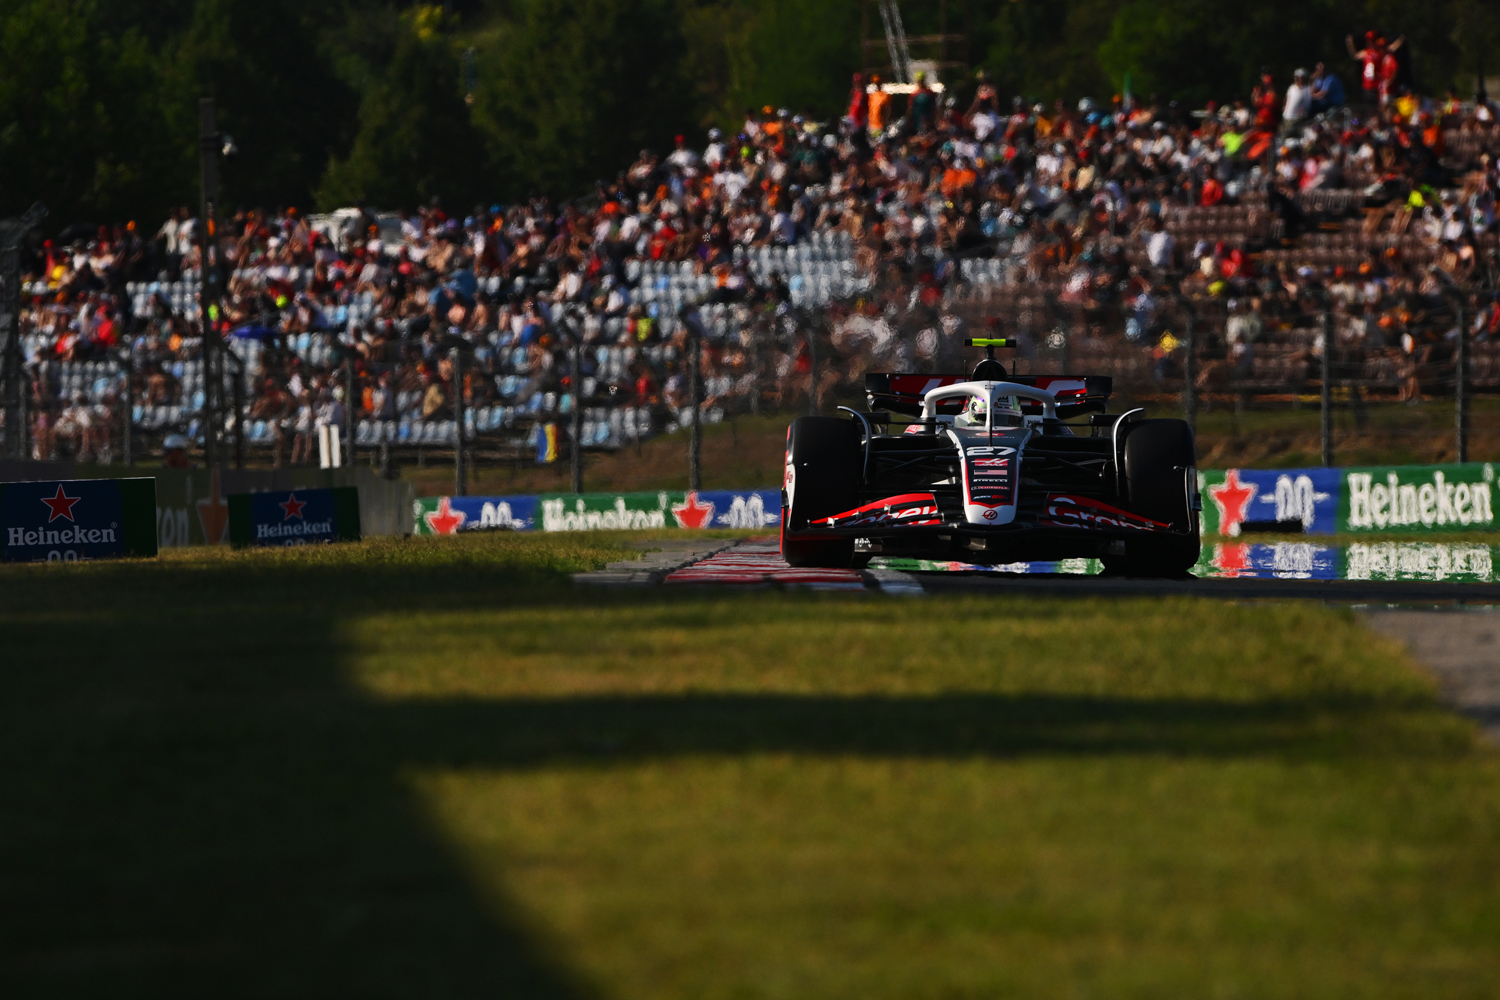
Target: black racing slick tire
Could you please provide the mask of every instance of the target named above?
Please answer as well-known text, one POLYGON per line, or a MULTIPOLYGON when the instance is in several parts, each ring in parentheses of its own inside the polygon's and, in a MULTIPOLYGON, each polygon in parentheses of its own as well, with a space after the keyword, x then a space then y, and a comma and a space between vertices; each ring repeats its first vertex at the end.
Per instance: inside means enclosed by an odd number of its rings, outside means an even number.
POLYGON ((1198 562, 1201 548, 1197 507, 1191 500, 1197 489, 1195 446, 1192 429, 1184 420, 1156 419, 1130 424, 1123 448, 1126 510, 1173 527, 1173 534, 1145 534, 1127 541, 1125 554, 1104 557, 1106 571, 1149 576, 1182 576, 1198 562))
POLYGON ((850 567, 854 556, 854 539, 797 538, 797 533, 808 529, 811 520, 844 512, 857 506, 859 485, 862 474, 859 430, 851 420, 824 417, 800 417, 791 424, 788 434, 781 541, 782 556, 791 566, 841 568, 850 567))

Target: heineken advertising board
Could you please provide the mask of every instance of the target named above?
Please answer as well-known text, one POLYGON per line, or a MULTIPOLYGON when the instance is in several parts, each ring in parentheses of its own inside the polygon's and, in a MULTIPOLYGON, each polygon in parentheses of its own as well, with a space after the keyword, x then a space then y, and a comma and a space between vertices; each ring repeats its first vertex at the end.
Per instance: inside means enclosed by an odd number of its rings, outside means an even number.
POLYGON ((1203 493, 1202 532, 1207 535, 1239 536, 1247 524, 1253 529, 1329 534, 1336 530, 1341 470, 1325 468, 1270 470, 1233 469, 1200 471, 1199 490, 1203 493))
POLYGON ((157 555, 155 479, 137 478, 0 483, 0 562, 65 562, 126 556, 153 557, 157 555))
POLYGON ((301 489, 230 495, 228 499, 229 531, 231 544, 237 548, 257 546, 294 546, 341 541, 357 541, 360 537, 359 494, 354 486, 326 489, 301 489))
POLYGON ((528 531, 632 530, 686 528, 764 529, 780 523, 780 490, 724 491, 557 494, 474 497, 432 497, 415 500, 413 513, 418 535, 452 534, 461 531, 494 529, 528 531))
POLYGON ((1492 463, 1343 469, 1343 495, 1339 503, 1339 530, 1349 532, 1443 532, 1489 530, 1496 528, 1494 509, 1495 470, 1492 463))
POLYGON ((1203 534, 1233 537, 1258 529, 1321 534, 1344 533, 1417 533, 1495 530, 1495 472, 1493 462, 1443 465, 1332 469, 1251 470, 1247 469, 1205 470, 1198 475, 1204 498, 1202 526, 1203 534))

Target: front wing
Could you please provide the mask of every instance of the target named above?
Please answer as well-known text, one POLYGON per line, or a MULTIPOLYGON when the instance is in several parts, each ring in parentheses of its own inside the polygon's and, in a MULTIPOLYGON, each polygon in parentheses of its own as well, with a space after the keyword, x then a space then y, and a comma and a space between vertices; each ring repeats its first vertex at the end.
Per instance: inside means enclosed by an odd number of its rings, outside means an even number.
POLYGON ((1124 542, 1145 537, 1180 538, 1189 533, 1126 511, 1093 497, 1058 491, 1043 492, 1039 504, 1024 502, 1016 520, 1000 526, 971 522, 944 512, 934 493, 912 492, 885 498, 830 516, 810 521, 806 530, 787 533, 791 537, 811 539, 866 538, 873 553, 940 558, 959 556, 973 562, 1003 562, 1095 557, 1124 552, 1124 542))

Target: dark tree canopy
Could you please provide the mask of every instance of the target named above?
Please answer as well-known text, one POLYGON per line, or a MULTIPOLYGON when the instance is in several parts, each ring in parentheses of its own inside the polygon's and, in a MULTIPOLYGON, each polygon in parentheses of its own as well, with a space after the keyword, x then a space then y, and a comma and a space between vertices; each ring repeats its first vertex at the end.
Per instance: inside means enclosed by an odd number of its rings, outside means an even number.
MULTIPOLYGON (((197 202, 197 100, 212 95, 241 152, 223 167, 226 206, 409 205, 438 196, 456 207, 530 195, 577 196, 626 166, 643 145, 665 150, 673 134, 718 124, 736 129, 745 108, 768 104, 827 119, 842 113, 850 73, 862 67, 861 28, 881 37, 878 13, 850 0, 471 0, 427 5, 387 0, 0 0, 0 213, 14 214, 39 198, 52 208, 51 225, 135 218, 154 223, 170 206, 197 202)), ((1405 36, 1418 88, 1437 94, 1452 84, 1471 95, 1477 76, 1500 75, 1500 5, 1490 0, 1446 0, 1423 6, 1380 0, 1272 0, 1250 5, 1213 0, 948 0, 946 30, 967 32, 969 71, 985 67, 1002 92, 1037 99, 1106 98, 1129 83, 1137 94, 1193 104, 1245 96, 1263 64, 1285 82, 1293 67, 1326 60, 1353 87, 1357 70, 1345 52, 1344 37, 1370 29, 1405 36)), ((901 7, 910 35, 937 32, 940 4, 910 0, 901 7)), ((963 95, 973 83, 967 72, 948 71, 945 79, 963 95)))

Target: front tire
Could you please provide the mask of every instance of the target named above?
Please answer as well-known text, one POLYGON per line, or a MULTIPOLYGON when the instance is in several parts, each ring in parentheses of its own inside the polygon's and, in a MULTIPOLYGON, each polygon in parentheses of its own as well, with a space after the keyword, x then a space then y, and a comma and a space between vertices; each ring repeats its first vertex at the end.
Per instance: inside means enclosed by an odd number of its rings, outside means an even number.
POLYGON ((801 417, 793 422, 788 432, 787 467, 781 536, 781 556, 793 567, 848 568, 854 557, 854 539, 805 539, 796 537, 796 533, 807 529, 810 521, 849 510, 858 505, 858 486, 862 475, 859 431, 851 421, 824 417, 801 417))
POLYGON ((1190 498, 1197 493, 1195 445, 1192 429, 1184 420, 1158 419, 1131 424, 1124 444, 1125 506, 1132 513, 1173 526, 1173 535, 1146 533, 1127 541, 1124 555, 1106 556, 1103 561, 1107 572, 1139 576, 1184 576, 1198 561, 1201 550, 1198 513, 1190 498))

